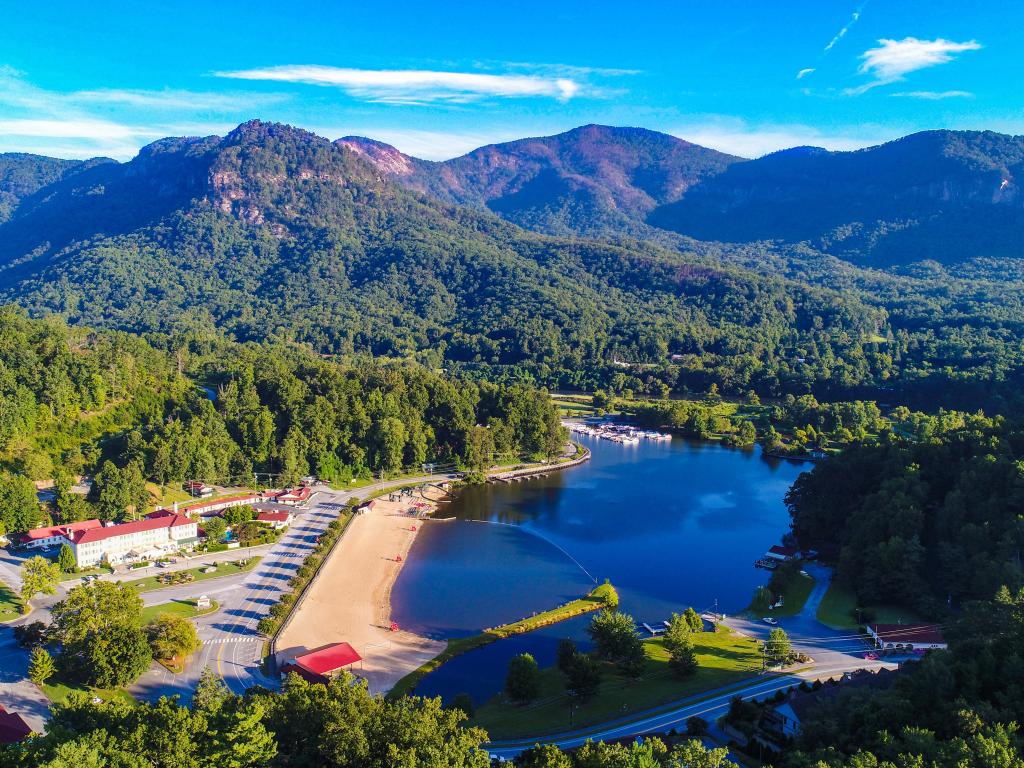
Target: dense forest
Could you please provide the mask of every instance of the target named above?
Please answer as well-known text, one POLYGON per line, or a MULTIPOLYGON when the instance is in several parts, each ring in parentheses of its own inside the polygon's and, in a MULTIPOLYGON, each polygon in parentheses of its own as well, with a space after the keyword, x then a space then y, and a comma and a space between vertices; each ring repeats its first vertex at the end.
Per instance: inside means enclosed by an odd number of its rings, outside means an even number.
POLYGON ((1012 261, 972 262, 946 268, 921 265, 906 274, 857 269, 805 246, 717 245, 676 238, 555 238, 525 231, 487 212, 449 204, 399 187, 359 152, 287 126, 252 122, 222 137, 163 140, 145 148, 130 164, 101 163, 82 168, 25 197, 0 231, 0 295, 39 313, 60 313, 72 322, 141 332, 215 329, 241 341, 270 339, 307 344, 320 353, 409 359, 460 370, 472 376, 561 388, 704 391, 713 383, 725 394, 812 394, 825 399, 869 398, 921 406, 942 389, 948 406, 1003 411, 1022 383, 1024 323, 1020 274, 1013 274, 1012 261))
POLYGON ((565 440, 555 409, 544 392, 522 385, 497 385, 453 379, 411 363, 378 364, 366 359, 339 364, 298 348, 230 342, 215 335, 151 336, 147 340, 125 333, 71 328, 54 319, 30 320, 20 310, 0 308, 0 457, 6 472, 0 478, 0 498, 12 499, 0 512, 7 531, 20 531, 39 523, 31 480, 57 480, 54 518, 61 523, 97 514, 104 519, 122 519, 147 505, 146 481, 174 485, 189 479, 221 484, 253 484, 255 472, 262 473, 262 481, 286 486, 311 473, 336 483, 373 473, 393 474, 429 461, 472 468, 501 457, 542 458, 560 451, 565 440), (96 473, 90 502, 67 491, 74 475, 96 473), (488 439, 473 438, 482 429, 488 439))
POLYGON ((1024 569, 1020 560, 1024 534, 1020 513, 1024 499, 1024 433, 1019 424, 961 414, 943 413, 920 421, 914 441, 898 438, 853 448, 800 477, 788 497, 796 537, 802 546, 821 546, 823 555, 838 562, 837 579, 853 588, 863 604, 886 601, 915 608, 941 622, 950 648, 904 665, 891 686, 883 690, 851 687, 813 710, 793 748, 778 759, 789 768, 810 766, 953 765, 1020 766, 1022 744, 1017 724, 1024 720, 1024 569))

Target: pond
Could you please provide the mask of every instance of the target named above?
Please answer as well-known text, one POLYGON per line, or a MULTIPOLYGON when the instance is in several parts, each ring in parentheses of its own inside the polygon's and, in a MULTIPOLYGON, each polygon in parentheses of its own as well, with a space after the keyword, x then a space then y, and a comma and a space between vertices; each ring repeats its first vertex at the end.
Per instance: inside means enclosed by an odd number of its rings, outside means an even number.
MULTIPOLYGON (((783 495, 805 466, 711 443, 680 440, 623 445, 592 438, 582 440, 593 451, 590 463, 521 483, 485 485, 464 489, 439 515, 452 519, 425 525, 392 592, 392 615, 405 628, 437 639, 464 636, 544 610, 582 595, 596 583, 609 579, 619 591, 622 610, 652 625, 691 605, 700 611, 736 612, 747 605, 755 587, 765 582, 767 575, 752 564, 789 529, 783 495)), ((552 664, 559 637, 572 636, 585 647, 587 616, 489 646, 453 660, 423 680, 416 693, 449 697, 464 690, 480 703, 501 688, 508 659, 524 650, 533 653, 542 666, 552 664)))

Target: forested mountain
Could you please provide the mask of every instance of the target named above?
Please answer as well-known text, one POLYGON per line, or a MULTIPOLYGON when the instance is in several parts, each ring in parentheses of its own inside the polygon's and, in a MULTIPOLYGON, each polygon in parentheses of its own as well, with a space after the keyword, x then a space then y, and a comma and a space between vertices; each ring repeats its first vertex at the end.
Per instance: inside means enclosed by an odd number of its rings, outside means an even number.
POLYGON ((0 224, 7 220, 22 200, 74 170, 94 164, 104 160, 81 161, 60 159, 22 153, 0 153, 0 224))
POLYGON ((701 239, 740 242, 759 240, 807 241, 816 248, 863 263, 884 266, 931 259, 949 263, 980 257, 1024 257, 1024 196, 1020 187, 1024 171, 1024 137, 973 131, 927 131, 856 152, 830 152, 808 146, 781 151, 750 162, 738 163, 690 190, 683 199, 652 212, 651 224, 701 239))
MULTIPOLYGON (((725 392, 770 395, 813 393, 829 399, 867 396, 922 406, 940 390, 949 406, 1002 408, 1006 397, 1015 397, 1024 369, 1024 300, 1015 260, 976 261, 967 266, 920 265, 901 274, 848 267, 814 249, 756 244, 726 247, 697 241, 662 243, 619 237, 612 241, 544 236, 521 229, 480 208, 456 205, 404 189, 383 166, 405 163, 384 145, 336 143, 287 126, 251 121, 222 137, 167 139, 153 143, 129 163, 90 163, 27 196, 0 230, 0 299, 14 300, 36 313, 58 312, 75 322, 141 332, 213 327, 243 341, 270 339, 308 344, 317 352, 410 358, 498 379, 530 379, 548 386, 645 390, 705 390, 713 383, 725 392)), ((645 199, 628 184, 617 192, 642 207, 680 192, 688 181, 731 158, 694 154, 695 148, 657 134, 580 129, 574 146, 610 140, 697 158, 687 173, 647 177, 645 199)), ((605 181, 629 165, 624 160, 601 169, 605 181)), ((559 160, 583 174, 583 160, 559 160)), ((691 186, 683 201, 717 176, 691 186)), ((408 176, 421 174, 425 165, 412 162, 408 176)))
POLYGON ((362 154, 405 186, 449 202, 487 208, 509 220, 533 230, 560 235, 575 233, 598 235, 643 231, 642 221, 655 207, 677 201, 694 185, 721 172, 740 159, 657 132, 644 129, 588 125, 554 136, 525 139, 482 147, 466 155, 436 164, 405 156, 393 147, 360 137, 346 137, 338 142, 362 154))

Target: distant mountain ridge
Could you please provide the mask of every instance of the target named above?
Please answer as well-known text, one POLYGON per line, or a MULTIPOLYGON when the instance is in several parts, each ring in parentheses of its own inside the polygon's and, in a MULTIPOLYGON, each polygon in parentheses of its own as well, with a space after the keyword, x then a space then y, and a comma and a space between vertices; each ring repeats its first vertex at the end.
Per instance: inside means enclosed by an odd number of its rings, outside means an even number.
POLYGON ((653 236, 652 227, 697 239, 737 243, 760 241, 805 242, 822 251, 878 267, 928 259, 951 263, 977 257, 1024 257, 1024 197, 1019 189, 1024 170, 1024 138, 985 131, 926 131, 863 150, 839 153, 813 147, 796 147, 749 161, 707 149, 668 135, 642 129, 588 125, 558 135, 487 146, 445 162, 429 162, 410 157, 385 144, 355 136, 339 140, 407 188, 454 203, 484 207, 526 228, 557 234, 653 236))
POLYGON ((552 234, 579 234, 602 235, 614 231, 633 233, 642 228, 644 218, 657 207, 679 200, 689 188, 741 159, 696 145, 672 136, 647 129, 587 125, 554 136, 525 139, 482 147, 456 159, 430 163, 404 155, 394 148, 363 137, 344 137, 339 143, 359 153, 406 187, 452 203, 485 207, 522 226, 552 234))

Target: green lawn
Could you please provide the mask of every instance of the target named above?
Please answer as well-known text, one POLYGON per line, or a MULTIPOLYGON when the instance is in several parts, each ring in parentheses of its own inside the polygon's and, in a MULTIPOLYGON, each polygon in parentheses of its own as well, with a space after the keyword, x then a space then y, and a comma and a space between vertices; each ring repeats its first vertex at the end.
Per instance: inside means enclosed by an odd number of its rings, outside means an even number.
MULTIPOLYGON (((180 573, 191 573, 195 579, 191 583, 199 582, 207 579, 216 578, 250 570, 259 562, 260 557, 249 557, 245 566, 239 566, 236 561, 218 563, 215 571, 208 573, 201 572, 209 565, 200 566, 180 573)), ((150 576, 126 583, 133 586, 140 592, 144 592, 179 585, 169 584, 163 584, 157 581, 157 576, 164 572, 156 568, 157 572, 150 576)))
POLYGON ((783 593, 783 607, 760 612, 748 606, 746 612, 755 618, 759 618, 763 616, 784 617, 795 616, 801 612, 815 584, 813 577, 797 574, 783 593))
POLYGON ((192 618, 214 612, 220 606, 213 600, 210 609, 199 610, 196 606, 196 599, 189 600, 175 600, 159 604, 144 607, 142 611, 142 624, 147 624, 164 614, 170 614, 186 618, 192 618))
MULTIPOLYGON (((852 591, 834 581, 822 600, 817 613, 817 620, 834 629, 856 629, 858 625, 854 612, 858 601, 852 591)), ((914 611, 897 606, 877 605, 863 606, 878 623, 912 623, 922 620, 914 611)))
MULTIPOLYGON (((629 680, 616 673, 610 666, 605 673, 598 694, 573 711, 571 727, 578 728, 652 708, 733 684, 761 672, 761 658, 756 642, 725 629, 716 633, 701 633, 695 637, 699 668, 695 675, 681 680, 673 676, 668 666, 668 654, 659 637, 644 642, 648 668, 640 680, 629 680)), ((539 735, 567 730, 570 726, 570 698, 565 693, 564 676, 554 667, 542 669, 542 691, 538 701, 525 706, 511 705, 498 696, 479 708, 471 723, 486 729, 492 738, 500 739, 539 735)))
POLYGON ((126 691, 122 689, 102 689, 68 684, 55 677, 40 687, 53 704, 63 703, 72 692, 82 692, 90 697, 97 697, 105 701, 123 701, 129 703, 134 703, 134 698, 126 691))
POLYGON ((75 571, 70 573, 66 573, 62 572, 60 576, 60 581, 81 580, 83 577, 93 575, 105 575, 113 572, 111 568, 95 567, 75 571))
POLYGON ((0 622, 4 622, 12 620, 21 616, 21 600, 6 584, 0 583, 0 622))

